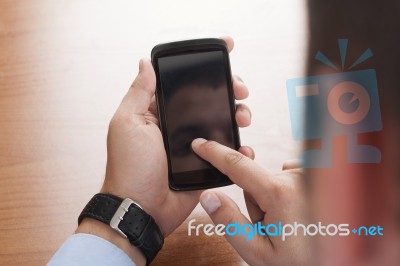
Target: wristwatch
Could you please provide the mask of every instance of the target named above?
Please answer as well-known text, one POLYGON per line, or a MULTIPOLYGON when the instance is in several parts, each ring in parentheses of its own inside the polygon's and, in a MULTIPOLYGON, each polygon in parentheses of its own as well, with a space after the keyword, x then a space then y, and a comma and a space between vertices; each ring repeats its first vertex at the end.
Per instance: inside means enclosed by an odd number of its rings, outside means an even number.
POLYGON ((78 224, 80 224, 84 218, 89 217, 100 221, 110 226, 124 237, 128 239, 130 243, 138 248, 144 255, 147 261, 147 266, 153 260, 162 247, 164 242, 164 238, 158 226, 153 218, 143 210, 141 206, 129 198, 123 199, 110 194, 98 193, 90 200, 81 213, 78 219, 78 224))

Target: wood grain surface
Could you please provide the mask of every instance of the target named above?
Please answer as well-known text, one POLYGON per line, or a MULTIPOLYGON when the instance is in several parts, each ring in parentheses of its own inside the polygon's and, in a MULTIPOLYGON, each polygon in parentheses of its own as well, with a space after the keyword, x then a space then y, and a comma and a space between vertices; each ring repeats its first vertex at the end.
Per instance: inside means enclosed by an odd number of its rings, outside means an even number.
MULTIPOLYGON (((236 46, 231 55, 232 70, 241 76, 251 91, 251 97, 244 102, 252 108, 253 126, 241 131, 242 144, 254 146, 257 161, 272 171, 278 171, 283 161, 296 156, 299 147, 291 137, 285 86, 286 79, 303 75, 307 35, 304 2, 299 0, 277 1, 196 1, 191 4, 187 1, 154 1, 0 0, 0 265, 44 265, 76 227, 78 214, 94 193, 98 192, 104 177, 106 158, 106 137, 109 121, 137 72, 138 61, 142 57, 148 57, 154 44, 178 39, 230 35, 235 38, 236 46)), ((169 238, 153 265, 246 265, 223 237, 187 236, 187 221, 194 218, 200 223, 212 222, 199 205, 184 224, 169 238)), ((235 186, 220 189, 231 196, 247 214, 241 189, 235 186)))

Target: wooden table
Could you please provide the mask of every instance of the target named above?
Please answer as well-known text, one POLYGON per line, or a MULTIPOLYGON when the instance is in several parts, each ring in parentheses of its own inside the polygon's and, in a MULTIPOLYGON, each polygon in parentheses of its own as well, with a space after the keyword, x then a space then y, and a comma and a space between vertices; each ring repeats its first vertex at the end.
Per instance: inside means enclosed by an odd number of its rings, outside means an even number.
MULTIPOLYGON (((78 214, 92 195, 99 191, 104 175, 106 159, 106 136, 109 121, 137 72, 137 65, 140 57, 148 57, 152 47, 159 42, 197 37, 232 35, 236 41, 236 47, 231 56, 233 72, 240 74, 251 90, 251 97, 245 102, 253 109, 253 126, 241 131, 242 143, 255 147, 258 163, 277 172, 284 160, 295 156, 298 146, 291 137, 285 88, 286 79, 302 75, 306 35, 304 3, 298 0, 282 1, 252 1, 250 5, 243 2, 204 1, 190 5, 185 1, 106 1, 0 0, 0 265, 40 265, 46 263, 65 239, 75 230, 78 214)), ((246 265, 223 237, 188 236, 186 221, 167 241, 153 265, 246 265)), ((242 210, 246 213, 241 189, 235 186, 221 189, 237 201, 242 210)), ((211 222, 199 205, 188 219, 194 218, 199 222, 211 222)))

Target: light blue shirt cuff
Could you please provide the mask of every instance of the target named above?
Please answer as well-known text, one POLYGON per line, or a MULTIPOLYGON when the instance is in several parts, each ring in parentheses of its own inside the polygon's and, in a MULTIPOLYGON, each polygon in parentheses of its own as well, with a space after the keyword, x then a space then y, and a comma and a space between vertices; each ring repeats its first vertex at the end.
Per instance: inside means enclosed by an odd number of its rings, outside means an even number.
POLYGON ((106 265, 124 265, 135 266, 135 264, 126 253, 116 246, 106 240, 96 236, 95 235, 79 233, 71 236, 67 239, 47 264, 51 266, 58 265, 106 265))

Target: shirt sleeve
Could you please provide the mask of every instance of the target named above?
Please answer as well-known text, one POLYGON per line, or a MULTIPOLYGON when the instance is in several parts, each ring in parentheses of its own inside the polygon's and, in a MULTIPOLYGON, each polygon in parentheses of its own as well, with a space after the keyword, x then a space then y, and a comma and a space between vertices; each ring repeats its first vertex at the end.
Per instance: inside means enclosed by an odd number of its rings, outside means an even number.
POLYGON ((99 265, 103 266, 110 265, 135 266, 135 264, 126 253, 116 246, 106 240, 96 236, 95 235, 79 233, 71 236, 67 239, 51 259, 47 265, 51 266, 66 265, 99 265))

